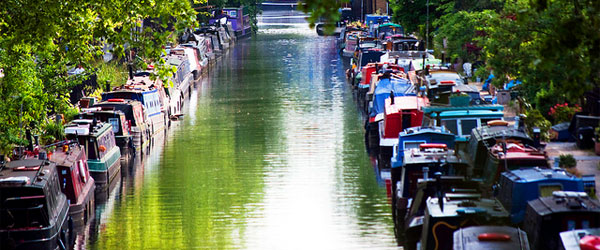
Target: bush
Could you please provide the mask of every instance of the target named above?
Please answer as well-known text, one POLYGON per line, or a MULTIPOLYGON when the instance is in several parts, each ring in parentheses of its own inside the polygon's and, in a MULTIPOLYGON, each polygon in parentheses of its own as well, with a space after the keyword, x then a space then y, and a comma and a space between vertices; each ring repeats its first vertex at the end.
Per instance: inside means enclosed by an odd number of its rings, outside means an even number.
POLYGON ((581 111, 581 109, 576 103, 575 106, 570 107, 567 102, 562 104, 557 104, 550 108, 550 110, 547 114, 553 119, 555 124, 560 123, 567 122, 571 121, 572 118, 575 113, 581 111))
POLYGON ((559 166, 562 168, 569 168, 576 167, 577 163, 575 159, 572 154, 561 154, 559 157, 559 166))
POLYGON ((533 133, 533 128, 536 127, 540 128, 540 133, 541 131, 540 137, 542 141, 548 141, 550 138, 550 131, 552 124, 543 116, 539 110, 534 109, 530 109, 525 112, 526 117, 524 121, 527 128, 529 134, 532 135, 533 133))
POLYGON ((57 141, 64 140, 65 136, 64 130, 64 126, 60 123, 51 120, 46 123, 42 125, 42 132, 40 144, 45 145, 53 143, 57 141))

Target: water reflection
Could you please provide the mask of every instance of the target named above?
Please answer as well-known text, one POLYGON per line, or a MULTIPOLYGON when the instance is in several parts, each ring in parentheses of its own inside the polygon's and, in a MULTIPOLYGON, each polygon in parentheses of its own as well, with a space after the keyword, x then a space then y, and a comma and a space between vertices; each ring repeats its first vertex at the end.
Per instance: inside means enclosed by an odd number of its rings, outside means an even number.
POLYGON ((384 188, 378 185, 364 148, 361 121, 352 98, 352 92, 344 80, 342 62, 336 52, 334 39, 319 37, 304 24, 285 27, 267 26, 252 40, 241 41, 216 64, 209 77, 198 83, 188 102, 184 119, 174 123, 162 142, 156 144, 149 157, 135 160, 136 166, 126 170, 122 181, 107 203, 99 205, 98 216, 87 241, 87 247, 93 249, 186 248, 227 249, 231 248, 260 249, 333 249, 396 248, 391 217, 384 188))

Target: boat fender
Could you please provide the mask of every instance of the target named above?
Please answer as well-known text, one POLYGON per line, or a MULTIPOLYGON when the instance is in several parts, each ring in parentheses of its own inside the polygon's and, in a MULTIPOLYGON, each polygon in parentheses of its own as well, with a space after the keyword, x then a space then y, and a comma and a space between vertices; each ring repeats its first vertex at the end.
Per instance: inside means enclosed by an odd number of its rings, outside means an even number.
POLYGON ((82 160, 79 160, 78 162, 79 172, 81 180, 85 183, 87 182, 87 178, 84 167, 84 164, 82 160))
POLYGON ((510 241, 511 237, 510 236, 506 234, 494 233, 483 233, 478 235, 478 240, 481 241, 510 241))
POLYGON ((494 120, 492 121, 488 121, 487 124, 489 126, 508 126, 508 122, 507 121, 499 120, 494 120))

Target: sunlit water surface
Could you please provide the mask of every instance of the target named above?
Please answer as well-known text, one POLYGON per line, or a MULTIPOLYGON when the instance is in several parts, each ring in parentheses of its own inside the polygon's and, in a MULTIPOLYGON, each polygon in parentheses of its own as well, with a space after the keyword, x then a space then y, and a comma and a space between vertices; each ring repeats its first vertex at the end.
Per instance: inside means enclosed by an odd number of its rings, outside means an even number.
POLYGON ((345 82, 343 63, 336 51, 334 37, 320 37, 304 23, 288 24, 284 21, 270 18, 262 21, 261 30, 255 37, 238 42, 211 70, 210 75, 198 83, 187 104, 185 118, 175 123, 147 158, 124 170, 124 178, 105 204, 99 204, 96 221, 92 224, 81 245, 94 249, 176 249, 191 248, 214 249, 396 249, 389 206, 384 188, 377 183, 373 169, 364 150, 362 122, 353 99, 350 87, 345 82))

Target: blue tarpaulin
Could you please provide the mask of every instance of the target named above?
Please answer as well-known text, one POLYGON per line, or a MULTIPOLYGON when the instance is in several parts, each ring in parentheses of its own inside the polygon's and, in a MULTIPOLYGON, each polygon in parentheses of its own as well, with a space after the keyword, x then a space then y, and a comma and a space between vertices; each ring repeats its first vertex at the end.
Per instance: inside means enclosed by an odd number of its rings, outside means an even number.
POLYGON ((379 113, 383 113, 385 106, 385 99, 390 98, 390 92, 393 91, 395 96, 413 96, 417 94, 413 93, 410 93, 411 85, 407 79, 394 79, 390 81, 390 79, 383 79, 378 82, 374 93, 373 106, 370 112, 370 117, 374 117, 379 113))

